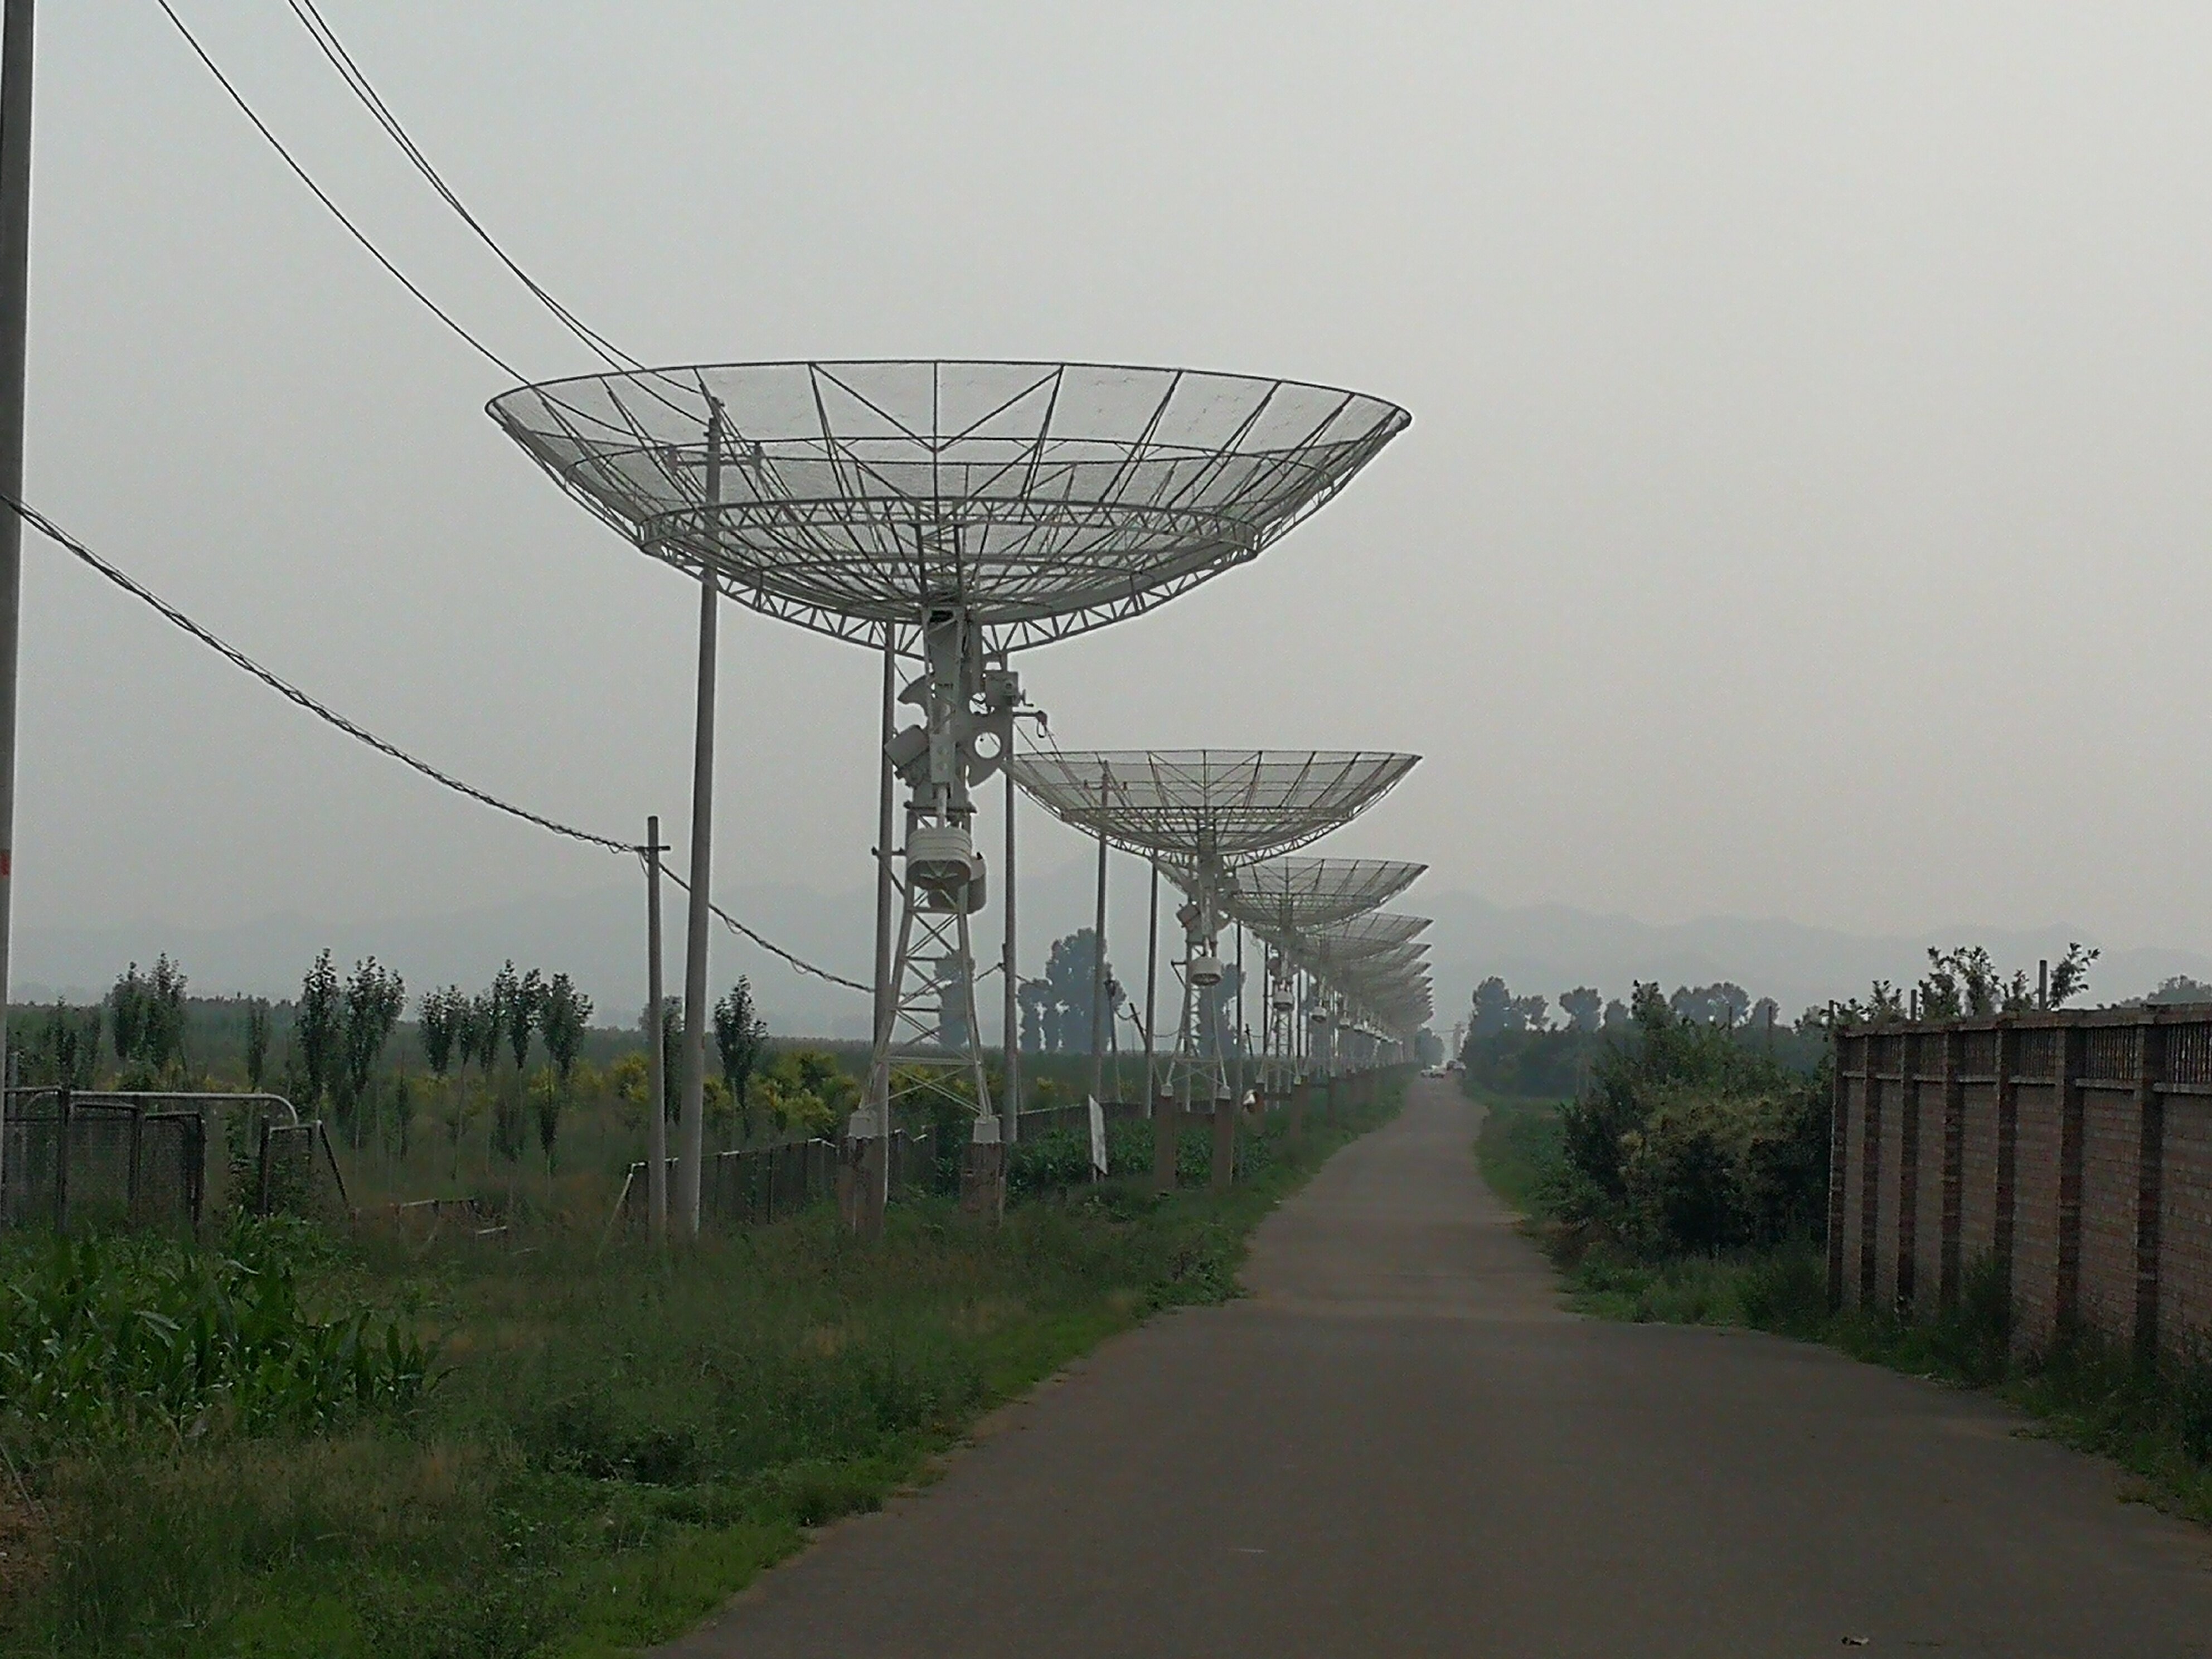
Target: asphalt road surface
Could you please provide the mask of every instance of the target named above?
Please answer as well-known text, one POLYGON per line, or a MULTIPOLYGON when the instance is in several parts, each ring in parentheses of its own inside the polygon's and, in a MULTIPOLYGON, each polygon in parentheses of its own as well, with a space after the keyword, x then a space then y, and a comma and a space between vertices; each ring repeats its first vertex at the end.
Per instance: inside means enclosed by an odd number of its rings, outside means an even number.
POLYGON ((1553 1277, 1479 1179, 1470 1155, 1477 1115, 1448 1082, 1420 1081, 1398 1121, 1345 1150, 1257 1235, 1242 1303, 1174 1314, 1123 1337, 994 1421, 933 1487, 834 1528, 668 1653, 703 1656, 1779 1656, 1875 1653, 2127 1656, 2212 1654, 2212 1536, 2121 1498, 2125 1480, 2103 1463, 2021 1435, 2021 1419, 1987 1401, 1765 1336, 1583 1321, 1559 1311, 1553 1277))

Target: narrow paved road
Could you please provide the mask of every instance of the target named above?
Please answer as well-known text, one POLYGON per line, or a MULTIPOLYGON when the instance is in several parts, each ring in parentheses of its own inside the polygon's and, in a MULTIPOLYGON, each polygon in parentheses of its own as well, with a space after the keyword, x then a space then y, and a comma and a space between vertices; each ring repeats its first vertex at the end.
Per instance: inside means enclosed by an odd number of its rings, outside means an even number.
POLYGON ((1585 1322, 1559 1312, 1552 1277, 1480 1182, 1470 1158, 1476 1115, 1448 1084, 1424 1081, 1395 1124, 1346 1150, 1258 1235, 1243 1303, 1171 1316, 1121 1339, 1001 1419, 929 1490, 842 1527, 738 1599, 715 1623, 667 1651, 685 1656, 1696 1656, 1832 1655, 1863 1639, 1870 1652, 2106 1656, 2212 1654, 2212 1540, 2119 1497, 2121 1480, 2100 1463, 2017 1435, 2018 1419, 1992 1405, 1802 1346, 1753 1335, 1585 1322))

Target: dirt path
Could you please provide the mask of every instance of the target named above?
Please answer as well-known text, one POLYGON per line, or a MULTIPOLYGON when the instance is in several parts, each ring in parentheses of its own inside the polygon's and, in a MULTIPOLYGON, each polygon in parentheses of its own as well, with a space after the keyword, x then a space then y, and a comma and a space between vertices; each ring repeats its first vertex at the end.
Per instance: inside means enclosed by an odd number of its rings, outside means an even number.
POLYGON ((697 1656, 1237 1655, 1726 1656, 1832 1655, 1863 1638, 1871 1652, 2098 1656, 2212 1654, 2212 1537, 2118 1498, 2119 1478, 2095 1462, 2017 1435, 2018 1419, 1991 1404, 1773 1338, 1582 1321, 1559 1312, 1549 1269, 1520 1237, 1473 1167, 1474 1109, 1446 1083, 1421 1082, 1398 1121, 1346 1149, 1259 1233, 1241 1304, 1177 1314, 1121 1339, 1001 1419, 936 1487, 835 1531, 668 1653, 697 1656))

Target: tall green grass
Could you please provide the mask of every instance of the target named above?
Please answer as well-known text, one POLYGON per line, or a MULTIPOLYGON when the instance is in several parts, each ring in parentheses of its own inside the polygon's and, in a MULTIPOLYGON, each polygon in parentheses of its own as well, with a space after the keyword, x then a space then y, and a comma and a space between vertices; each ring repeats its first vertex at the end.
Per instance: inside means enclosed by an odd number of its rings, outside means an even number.
MULTIPOLYGON (((339 1249, 301 1230, 275 1235, 302 1328, 396 1332, 428 1379, 409 1400, 273 1418, 249 1431, 245 1417, 212 1413, 199 1433, 125 1432, 44 1437, 0 1403, 0 1438, 23 1474, 42 1534, 35 1575, 0 1578, 0 1652, 47 1655, 489 1656, 614 1654, 681 1631, 819 1526, 913 1481, 985 1411, 1156 1308, 1230 1297, 1249 1228, 1341 1142, 1388 1115, 1383 1107, 1354 1119, 1310 1124, 1302 1150, 1274 1143, 1231 1193, 1152 1195, 1141 1176, 1040 1189, 991 1228, 937 1200, 894 1205, 882 1242, 855 1242, 823 1210, 663 1255, 640 1243, 599 1254, 565 1234, 422 1242, 372 1231, 339 1249)), ((139 1290, 222 1271, 176 1245, 131 1241, 94 1246, 139 1290)))

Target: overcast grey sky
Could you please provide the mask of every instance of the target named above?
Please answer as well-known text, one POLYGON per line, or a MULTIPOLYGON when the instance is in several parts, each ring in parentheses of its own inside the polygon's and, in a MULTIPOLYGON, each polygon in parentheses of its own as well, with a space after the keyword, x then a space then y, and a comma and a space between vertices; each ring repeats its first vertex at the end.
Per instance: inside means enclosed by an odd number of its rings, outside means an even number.
MULTIPOLYGON (((2198 6, 1541 4, 781 5, 324 0, 359 59, 454 184, 537 275, 599 327, 651 360, 960 354, 1185 364, 1334 381, 1405 404, 1416 422, 1342 498, 1258 562, 1144 619, 1028 656, 1024 678, 1067 745, 1368 746, 1419 750, 1426 764, 1332 849, 1427 860, 1431 886, 1672 920, 1718 911, 1872 930, 2074 922, 2117 943, 2212 945, 2212 866, 2204 861, 2208 488, 2212 15, 2198 6)), ((33 501, 253 653, 438 763, 561 817, 618 834, 687 804, 691 594, 558 495, 481 413, 504 379, 443 332, 325 218, 210 83, 150 0, 76 0, 41 17, 27 489, 33 501)), ((17 914, 27 924, 422 911, 603 887, 613 862, 497 820, 328 735, 36 541, 27 551, 17 914)), ((872 835, 874 665, 866 654, 736 611, 724 627, 721 878, 859 887, 872 835)), ((279 0, 176 0, 278 130, 410 272, 535 375, 589 366, 434 203, 332 77, 279 0)))

